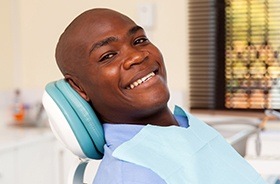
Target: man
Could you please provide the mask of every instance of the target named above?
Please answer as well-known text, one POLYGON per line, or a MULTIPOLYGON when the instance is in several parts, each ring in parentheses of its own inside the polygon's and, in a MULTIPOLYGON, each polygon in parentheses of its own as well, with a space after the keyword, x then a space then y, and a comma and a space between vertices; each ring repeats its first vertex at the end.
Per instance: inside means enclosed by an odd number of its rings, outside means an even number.
MULTIPOLYGON (((200 138, 189 145, 190 140, 197 136, 187 132, 201 123, 193 123, 198 121, 178 110, 178 115, 174 115, 168 108, 169 93, 166 78, 166 72, 161 52, 149 40, 145 34, 144 30, 128 17, 118 12, 107 9, 91 9, 81 14, 69 25, 61 36, 57 45, 56 54, 57 63, 66 80, 85 100, 89 102, 103 124, 106 142, 104 156, 94 181, 95 184, 168 184, 198 183, 203 183, 203 179, 198 174, 209 173, 202 177, 207 177, 214 184, 224 183, 224 180, 215 178, 211 180, 208 175, 216 175, 222 166, 212 166, 208 162, 198 170, 190 169, 201 163, 191 164, 193 156, 187 157, 193 146, 199 145, 200 138), (189 175, 190 171, 198 176, 189 175), (211 168, 203 172, 204 167, 211 168), (191 135, 194 137, 184 137, 191 135), (177 147, 179 141, 181 145, 177 147)), ((205 135, 216 135, 213 130, 209 130, 202 125, 201 131, 205 131, 205 135)), ((238 178, 240 174, 236 174, 227 179, 238 178)), ((260 178, 252 183, 262 183, 260 178)), ((209 151, 209 161, 213 157, 209 151)), ((234 157, 238 154, 234 152, 234 157)))

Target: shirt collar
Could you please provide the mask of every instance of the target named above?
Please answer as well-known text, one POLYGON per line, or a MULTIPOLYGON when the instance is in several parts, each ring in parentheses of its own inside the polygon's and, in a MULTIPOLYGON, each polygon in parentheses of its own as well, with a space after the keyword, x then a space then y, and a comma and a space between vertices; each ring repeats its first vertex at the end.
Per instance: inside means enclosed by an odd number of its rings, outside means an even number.
MULTIPOLYGON (((106 144, 109 148, 113 150, 123 143, 129 140, 134 137, 137 133, 141 131, 141 130, 145 125, 125 124, 116 124, 104 123, 103 126, 105 137, 106 144)), ((174 116, 179 124, 180 127, 185 127, 185 128, 189 127, 189 121, 187 115, 184 110, 177 106, 175 106, 174 112, 174 116)))

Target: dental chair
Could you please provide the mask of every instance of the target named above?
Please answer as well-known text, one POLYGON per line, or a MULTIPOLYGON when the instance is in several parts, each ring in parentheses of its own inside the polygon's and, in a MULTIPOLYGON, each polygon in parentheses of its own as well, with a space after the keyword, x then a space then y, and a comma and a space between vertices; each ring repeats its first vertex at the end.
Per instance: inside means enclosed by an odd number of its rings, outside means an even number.
POLYGON ((48 116, 51 129, 58 140, 75 155, 79 158, 79 161, 70 173, 68 184, 84 184, 83 180, 86 168, 90 160, 94 159, 95 160, 102 159, 104 150, 103 147, 105 143, 103 129, 101 124, 99 121, 97 116, 91 106, 63 79, 49 83, 45 88, 45 91, 42 98, 43 105, 48 116))
POLYGON ((45 91, 42 98, 43 105, 49 118, 49 123, 52 130, 57 139, 70 151, 80 159, 69 173, 68 184, 87 184, 84 180, 85 172, 91 160, 98 160, 102 159, 104 150, 103 147, 105 144, 103 128, 91 106, 63 79, 49 83, 45 88, 45 91))

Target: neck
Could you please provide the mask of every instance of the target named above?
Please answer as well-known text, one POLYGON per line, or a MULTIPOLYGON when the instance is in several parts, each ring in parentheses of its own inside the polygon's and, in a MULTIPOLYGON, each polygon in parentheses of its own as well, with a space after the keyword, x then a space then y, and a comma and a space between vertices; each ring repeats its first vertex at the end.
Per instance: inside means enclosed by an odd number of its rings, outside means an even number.
POLYGON ((149 125, 150 124, 160 126, 169 126, 174 125, 178 126, 178 123, 175 118, 172 112, 167 108, 166 108, 157 115, 154 115, 156 116, 149 119, 151 120, 147 121, 149 125))
POLYGON ((163 108, 163 109, 144 117, 142 115, 140 118, 136 118, 130 121, 126 121, 130 123, 128 124, 133 124, 146 125, 148 124, 160 126, 169 126, 174 125, 178 126, 179 125, 173 114, 169 109, 168 107, 165 108, 163 108))
POLYGON ((109 117, 114 117, 114 120, 110 119, 102 118, 104 122, 107 122, 113 124, 123 124, 123 123, 127 124, 131 124, 146 125, 148 124, 160 126, 169 126, 174 125, 178 126, 179 125, 175 118, 173 114, 167 106, 165 106, 162 108, 149 109, 138 111, 136 112, 138 113, 128 113, 130 114, 124 113, 120 116, 112 116, 112 115, 109 117))

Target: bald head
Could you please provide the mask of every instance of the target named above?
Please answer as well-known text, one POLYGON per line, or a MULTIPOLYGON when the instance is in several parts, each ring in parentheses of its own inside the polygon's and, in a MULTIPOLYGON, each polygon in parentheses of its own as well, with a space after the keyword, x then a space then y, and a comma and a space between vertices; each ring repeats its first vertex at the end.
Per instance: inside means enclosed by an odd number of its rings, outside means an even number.
POLYGON ((91 9, 84 12, 74 19, 65 30, 59 39, 56 49, 55 55, 57 64, 63 75, 69 74, 74 75, 78 75, 80 71, 77 71, 77 66, 85 65, 89 58, 89 53, 88 53, 91 40, 88 38, 93 36, 94 29, 102 27, 107 26, 109 22, 113 22, 116 17, 129 20, 129 21, 134 22, 130 18, 118 12, 109 9, 97 8, 95 9, 91 9))

